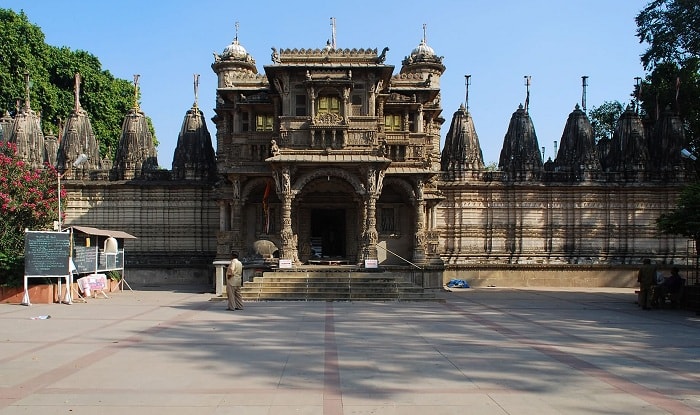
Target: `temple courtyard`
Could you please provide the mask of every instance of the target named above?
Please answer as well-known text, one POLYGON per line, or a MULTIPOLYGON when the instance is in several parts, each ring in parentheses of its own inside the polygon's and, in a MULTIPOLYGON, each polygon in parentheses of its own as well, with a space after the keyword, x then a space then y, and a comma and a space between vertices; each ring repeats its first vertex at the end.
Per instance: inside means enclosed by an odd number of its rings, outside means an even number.
POLYGON ((243 311, 226 311, 225 301, 216 301, 208 288, 142 287, 75 304, 0 305, 0 414, 221 414, 270 415, 431 414, 700 414, 700 316, 689 310, 640 310, 632 288, 480 288, 439 292, 437 301, 405 302, 248 302, 243 311))

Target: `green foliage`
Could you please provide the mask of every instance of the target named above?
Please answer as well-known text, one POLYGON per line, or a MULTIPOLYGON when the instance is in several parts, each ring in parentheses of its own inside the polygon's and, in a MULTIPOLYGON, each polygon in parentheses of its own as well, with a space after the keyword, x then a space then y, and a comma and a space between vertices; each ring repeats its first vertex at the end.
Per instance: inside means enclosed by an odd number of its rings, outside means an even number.
POLYGON ((653 71, 646 78, 639 93, 643 111, 655 122, 659 113, 668 107, 675 111, 685 120, 686 146, 693 151, 700 149, 700 30, 700 3, 696 0, 652 0, 636 17, 638 39, 650 45, 640 59, 645 68, 653 71), (680 86, 677 93, 676 85, 680 86))
POLYGON ((498 165, 496 162, 492 161, 487 163, 486 163, 484 167, 485 171, 498 171, 498 165))
POLYGON ((17 149, 14 144, 7 142, 0 142, 0 212, 2 216, 0 223, 0 271, 4 278, 16 278, 16 273, 22 274, 20 264, 23 256, 24 242, 24 229, 36 230, 50 229, 55 218, 58 205, 57 174, 56 170, 51 166, 41 169, 33 169, 17 156, 17 149))
POLYGON ((30 23, 23 11, 18 14, 11 10, 0 9, 0 105, 14 114, 15 103, 25 97, 25 73, 29 72, 32 84, 30 94, 32 109, 41 111, 44 132, 56 134, 60 123, 70 115, 74 108, 74 75, 80 72, 82 80, 79 99, 82 107, 89 115, 92 126, 100 146, 100 156, 113 158, 116 152, 124 117, 134 104, 134 87, 129 81, 115 78, 108 70, 103 70, 98 58, 87 52, 79 50, 74 51, 66 47, 56 47, 45 44, 45 38, 39 27, 30 23))
POLYGON ((5 254, 4 252, 0 252, 0 286, 19 286, 23 284, 24 264, 24 257, 19 255, 5 254))
POLYGON ((594 107, 587 113, 593 128, 595 140, 597 141, 604 138, 612 138, 615 128, 616 123, 624 109, 622 104, 618 101, 606 101, 598 107, 594 107))
POLYGON ((684 65, 680 66, 672 62, 664 62, 655 66, 651 74, 647 75, 641 87, 640 98, 642 110, 651 120, 657 120, 662 111, 668 108, 680 115, 685 122, 686 147, 694 151, 700 148, 700 105, 700 59, 687 59, 684 65))
POLYGON ((696 182, 684 188, 679 197, 675 209, 667 213, 661 215, 657 220, 657 227, 664 233, 674 235, 681 235, 693 240, 696 242, 696 247, 700 247, 700 183, 696 182))
POLYGON ((643 64, 646 69, 651 69, 660 63, 667 62, 674 62, 682 66, 687 59, 700 57, 700 17, 700 3, 696 0, 653 0, 638 14, 635 20, 638 28, 637 33, 640 42, 646 42, 649 46, 641 58, 643 64))

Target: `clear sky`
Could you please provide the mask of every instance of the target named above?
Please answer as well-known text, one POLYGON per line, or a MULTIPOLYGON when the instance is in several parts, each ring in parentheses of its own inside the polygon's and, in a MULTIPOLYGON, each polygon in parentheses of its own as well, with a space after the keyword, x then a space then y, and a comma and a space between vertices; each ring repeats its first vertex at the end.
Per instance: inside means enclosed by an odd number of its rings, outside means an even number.
POLYGON ((142 96, 141 109, 152 118, 158 140, 158 164, 170 170, 181 124, 194 99, 193 74, 200 74, 199 105, 208 120, 208 127, 216 147, 215 128, 210 119, 214 116, 216 79, 211 67, 214 52, 220 53, 235 38, 235 22, 239 22, 239 40, 256 61, 258 72, 264 72, 263 66, 271 64, 271 48, 322 48, 331 36, 330 18, 335 16, 337 48, 390 48, 386 61, 398 73, 402 60, 419 44, 423 36, 423 24, 427 24, 427 43, 441 56, 447 69, 441 80, 444 123, 442 134, 443 143, 453 114, 466 99, 465 75, 470 74, 469 105, 486 162, 497 162, 511 115, 526 98, 524 75, 531 76, 529 108, 540 146, 545 148, 545 157, 554 157, 554 141, 560 141, 568 115, 582 99, 581 75, 588 76, 587 109, 614 100, 628 102, 637 76, 645 76, 639 57, 647 45, 638 43, 634 18, 649 1, 645 0, 590 0, 584 1, 516 0, 348 1, 227 1, 61 0, 0 0, 0 7, 25 11, 30 21, 42 28, 48 44, 84 50, 94 54, 113 75, 130 81, 139 73, 142 96))

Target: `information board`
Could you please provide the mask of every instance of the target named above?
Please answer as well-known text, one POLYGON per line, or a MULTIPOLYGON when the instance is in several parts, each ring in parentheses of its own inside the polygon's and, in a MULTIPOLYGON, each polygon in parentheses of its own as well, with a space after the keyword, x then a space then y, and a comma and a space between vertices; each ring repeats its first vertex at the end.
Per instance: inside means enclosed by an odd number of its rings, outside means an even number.
POLYGON ((69 274, 70 236, 70 232, 38 231, 25 231, 25 276, 64 276, 69 274))
POLYGON ((96 272, 98 268, 97 261, 97 248, 93 247, 75 246, 74 251, 73 260, 76 266, 78 273, 91 273, 96 272))

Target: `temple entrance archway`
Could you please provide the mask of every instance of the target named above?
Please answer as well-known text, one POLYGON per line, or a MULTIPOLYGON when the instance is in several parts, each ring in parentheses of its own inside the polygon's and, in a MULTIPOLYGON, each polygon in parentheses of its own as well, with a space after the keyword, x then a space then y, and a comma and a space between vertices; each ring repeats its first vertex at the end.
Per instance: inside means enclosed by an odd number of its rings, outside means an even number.
POLYGON ((361 198, 357 194, 352 185, 340 177, 324 176, 312 180, 305 184, 296 198, 292 210, 292 215, 299 240, 299 258, 302 263, 311 260, 340 260, 355 264, 358 260, 359 240, 358 233, 361 228, 360 224, 362 208, 361 198))
POLYGON ((321 258, 325 257, 332 258, 346 258, 346 213, 345 209, 311 209, 311 234, 312 256, 321 258))

